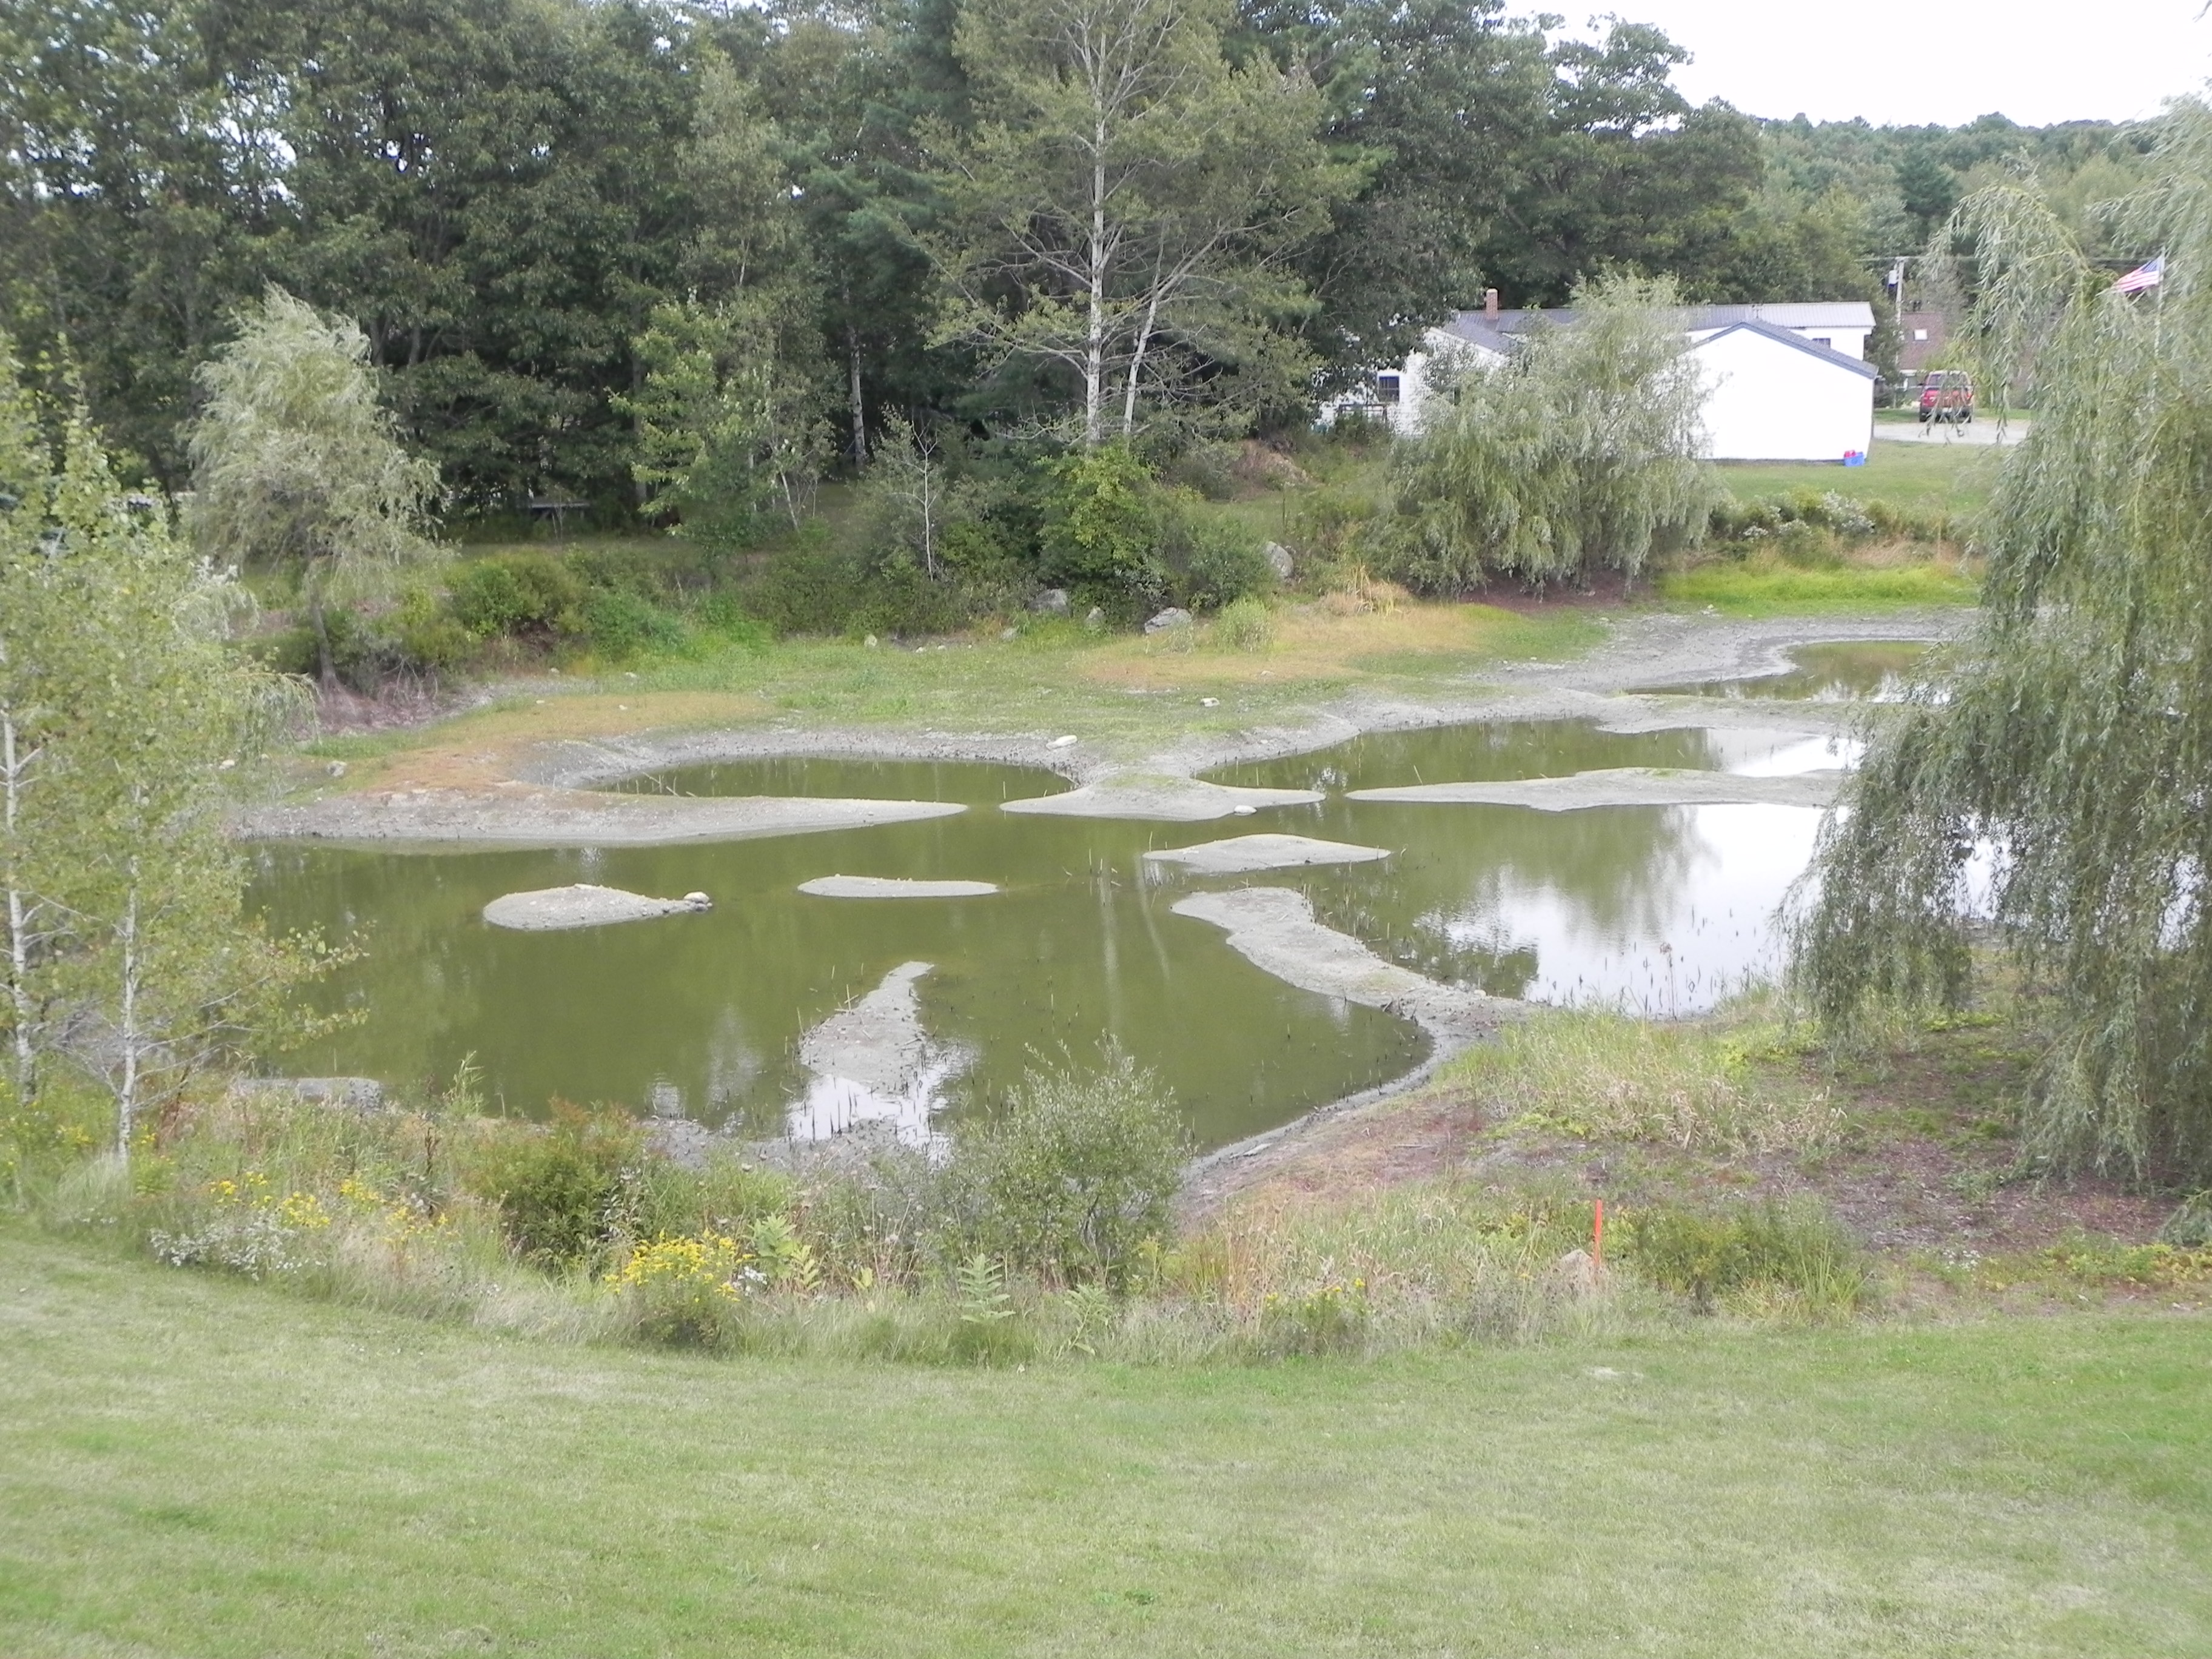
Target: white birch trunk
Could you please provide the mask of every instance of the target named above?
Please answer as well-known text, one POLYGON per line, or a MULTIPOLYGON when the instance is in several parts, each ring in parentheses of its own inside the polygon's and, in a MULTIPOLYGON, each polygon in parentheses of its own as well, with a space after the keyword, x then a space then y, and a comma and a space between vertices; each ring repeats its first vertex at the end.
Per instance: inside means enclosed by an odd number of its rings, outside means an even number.
POLYGON ((121 991, 118 1031, 122 1049, 122 1069, 118 1088, 118 1158, 128 1165, 138 1108, 139 1063, 143 1038, 138 1024, 138 1004, 143 962, 139 937, 138 861, 134 857, 129 865, 130 884, 120 932, 121 954, 121 991))
POLYGON ((37 1052, 33 1030, 33 1004, 29 983, 33 909, 24 891, 17 849, 22 788, 30 766, 37 760, 39 750, 19 756, 18 735, 11 710, 0 709, 0 788, 4 788, 4 822, 7 851, 5 869, 0 875, 6 886, 8 971, 12 1018, 11 1055, 18 1104, 30 1104, 37 1092, 37 1052))

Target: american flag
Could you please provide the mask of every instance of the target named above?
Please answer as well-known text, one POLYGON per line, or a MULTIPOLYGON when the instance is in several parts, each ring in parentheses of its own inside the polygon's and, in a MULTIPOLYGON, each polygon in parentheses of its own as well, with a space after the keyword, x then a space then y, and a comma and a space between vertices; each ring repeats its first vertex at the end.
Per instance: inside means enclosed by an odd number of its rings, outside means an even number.
POLYGON ((2163 276, 2163 257, 2160 256, 2118 277, 2113 285, 2116 291, 2126 294, 2136 293, 2160 284, 2163 276))

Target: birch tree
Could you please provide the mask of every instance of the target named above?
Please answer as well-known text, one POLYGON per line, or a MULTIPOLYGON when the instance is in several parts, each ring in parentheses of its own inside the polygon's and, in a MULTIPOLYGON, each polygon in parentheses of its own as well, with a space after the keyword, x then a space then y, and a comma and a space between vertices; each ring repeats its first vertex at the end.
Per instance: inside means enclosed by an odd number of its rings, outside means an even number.
POLYGON ((1224 58, 1220 37, 1232 14, 1222 0, 975 0, 963 11, 955 47, 972 81, 978 121, 964 143, 938 136, 953 229, 933 249, 957 300, 944 334, 972 341, 1002 364, 1021 359, 1061 371, 1074 385, 1074 428, 1085 448, 1134 431, 1148 403, 1173 403, 1204 370, 1214 398, 1236 388, 1249 401, 1303 386, 1307 361, 1282 336, 1304 309, 1304 292, 1285 263, 1291 250, 1327 228, 1329 205, 1356 185, 1356 171, 1331 163, 1317 137, 1323 113, 1320 96, 1302 70, 1282 71, 1263 58, 1234 67, 1224 58), (1220 373, 1243 365, 1257 372, 1264 387, 1220 373))
POLYGON ((236 585, 192 556, 171 532, 166 502, 120 489, 82 411, 65 422, 58 457, 46 458, 31 433, 9 362, 0 362, 0 467, 13 505, 0 520, 0 876, 7 889, 9 1080, 19 1094, 36 1091, 46 1062, 64 1057, 106 1084, 116 1099, 115 1149, 127 1158, 149 1105, 173 1095, 194 1073, 283 1020, 289 992, 319 963, 313 945, 267 938, 244 913, 242 873, 224 825, 232 780, 249 769, 269 726, 297 702, 224 641, 236 585))

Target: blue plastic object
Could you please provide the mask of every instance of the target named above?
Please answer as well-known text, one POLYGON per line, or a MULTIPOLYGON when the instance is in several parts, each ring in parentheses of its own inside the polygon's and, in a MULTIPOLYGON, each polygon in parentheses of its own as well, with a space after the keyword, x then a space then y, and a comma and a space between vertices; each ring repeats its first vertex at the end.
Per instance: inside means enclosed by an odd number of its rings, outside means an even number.
POLYGON ((1847 467, 1855 467, 1866 465, 1867 457, 1863 452, 1850 451, 1844 453, 1841 463, 1847 467))

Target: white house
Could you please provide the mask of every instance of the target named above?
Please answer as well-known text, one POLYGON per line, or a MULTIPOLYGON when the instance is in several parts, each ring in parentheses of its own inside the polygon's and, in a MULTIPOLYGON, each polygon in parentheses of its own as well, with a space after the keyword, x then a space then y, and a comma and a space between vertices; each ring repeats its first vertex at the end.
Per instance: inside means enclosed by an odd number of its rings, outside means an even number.
MULTIPOLYGON (((1685 314, 1687 336, 1705 376, 1707 454, 1719 460, 1843 460, 1848 453, 1867 453, 1871 442, 1875 370, 1864 361, 1865 343, 1875 325, 1871 306, 1863 301, 1698 307, 1685 314)), ((1370 396, 1340 398, 1323 412, 1325 422, 1355 409, 1406 433, 1419 432, 1454 377, 1501 364, 1534 327, 1571 325, 1572 310, 1500 310, 1492 293, 1484 310, 1462 312, 1426 334, 1424 347, 1398 368, 1377 373, 1370 396)))

